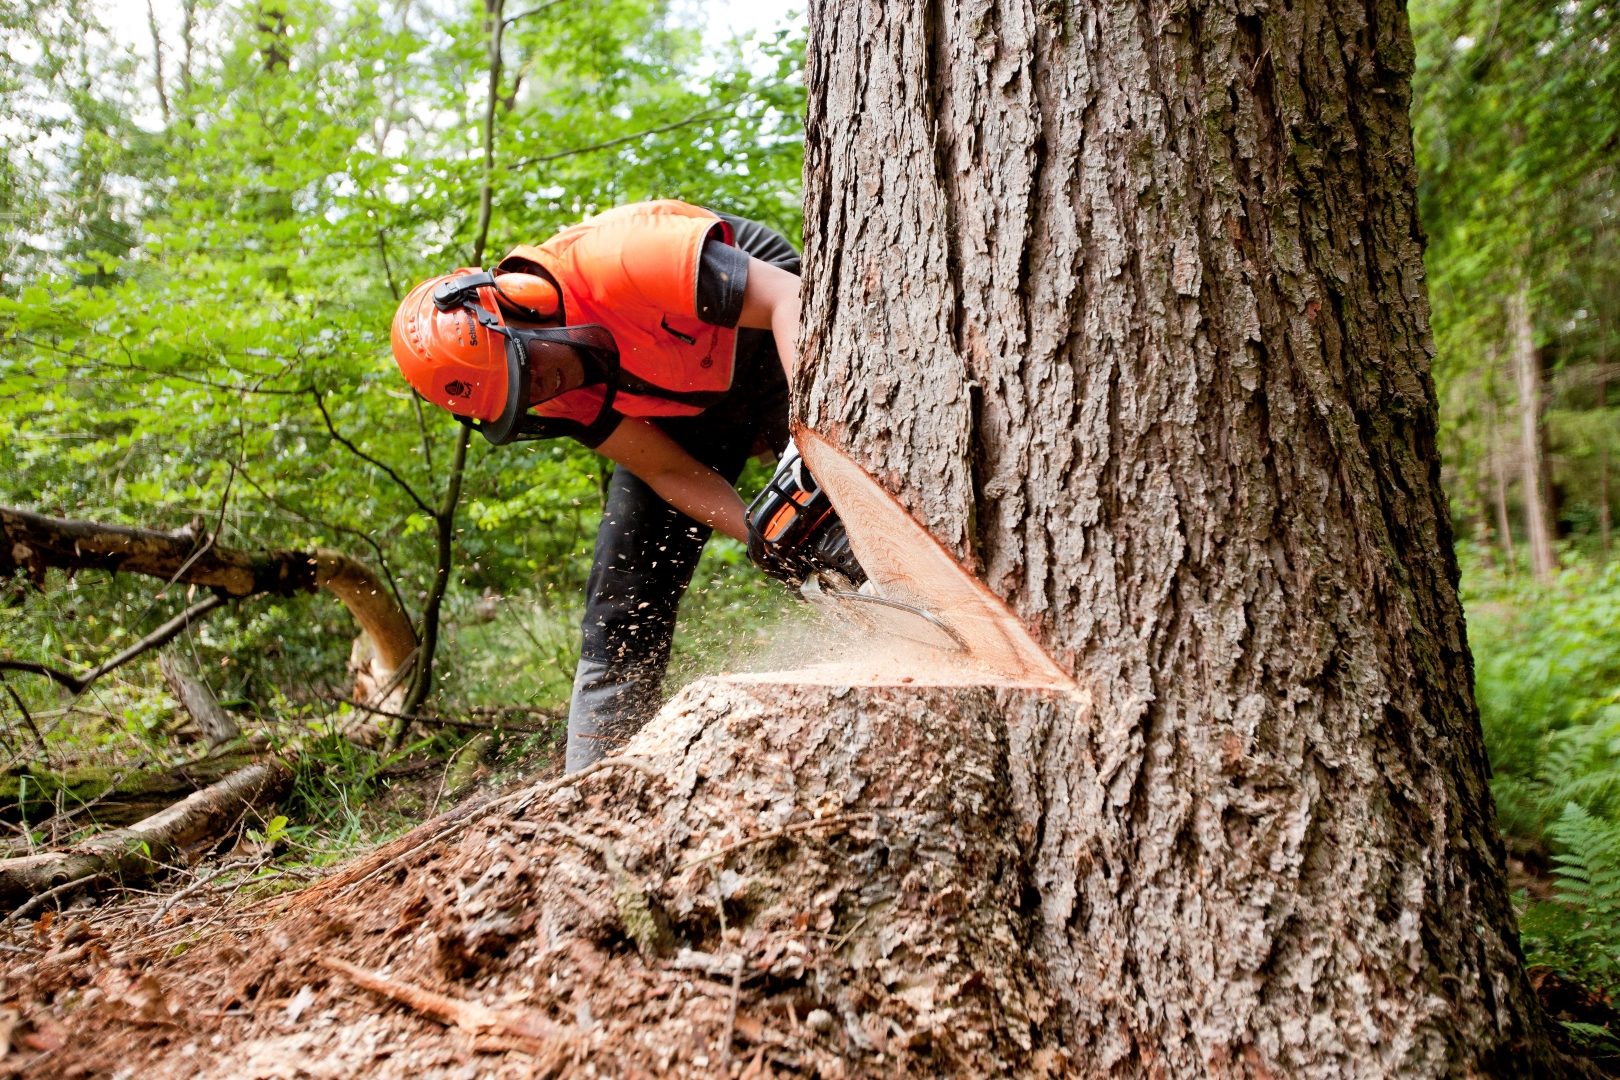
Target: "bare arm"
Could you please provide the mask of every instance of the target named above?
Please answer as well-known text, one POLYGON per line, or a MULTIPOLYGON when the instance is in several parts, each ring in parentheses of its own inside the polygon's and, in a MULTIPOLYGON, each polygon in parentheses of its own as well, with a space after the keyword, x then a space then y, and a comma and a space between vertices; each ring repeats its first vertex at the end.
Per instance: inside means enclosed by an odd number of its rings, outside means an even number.
POLYGON ((750 257, 748 274, 739 326, 772 331, 786 373, 791 383, 796 361, 796 344, 801 313, 800 292, 800 277, 772 264, 750 257))
POLYGON ((658 427, 644 419, 626 418, 597 448, 598 452, 624 467, 654 490, 666 503, 690 517, 740 541, 747 542, 746 507, 734 488, 718 473, 698 461, 658 427))

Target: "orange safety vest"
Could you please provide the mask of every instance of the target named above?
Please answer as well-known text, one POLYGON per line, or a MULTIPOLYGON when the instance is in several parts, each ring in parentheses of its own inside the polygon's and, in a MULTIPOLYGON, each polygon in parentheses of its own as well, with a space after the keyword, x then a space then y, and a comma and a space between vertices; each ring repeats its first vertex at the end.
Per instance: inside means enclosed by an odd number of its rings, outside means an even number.
MULTIPOLYGON (((532 272, 537 265, 559 286, 565 325, 599 324, 610 331, 618 348, 620 372, 613 408, 623 415, 646 417, 696 415, 732 388, 737 331, 701 321, 697 307, 698 272, 704 241, 712 236, 732 245, 732 228, 711 211, 672 199, 619 206, 567 228, 539 246, 519 245, 498 265, 497 272, 532 272)), ((607 391, 603 385, 575 389, 533 407, 533 414, 591 424, 600 415, 607 391)))

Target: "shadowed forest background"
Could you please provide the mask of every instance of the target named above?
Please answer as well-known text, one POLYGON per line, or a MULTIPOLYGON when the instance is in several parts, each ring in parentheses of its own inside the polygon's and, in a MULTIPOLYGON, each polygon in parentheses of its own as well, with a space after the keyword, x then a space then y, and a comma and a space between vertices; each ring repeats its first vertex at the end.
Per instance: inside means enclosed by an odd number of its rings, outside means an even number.
MULTIPOLYGON (((617 203, 669 196, 761 220, 799 238, 803 37, 795 27, 708 50, 692 17, 650 0, 554 0, 502 3, 185 2, 179 31, 153 17, 148 40, 125 42, 102 26, 96 3, 0 1, 0 504, 65 517, 175 530, 193 521, 229 548, 337 548, 377 569, 414 620, 441 624, 408 711, 488 726, 494 707, 525 706, 523 731, 418 724, 394 750, 345 737, 356 625, 327 594, 232 601, 168 647, 237 719, 244 741, 290 749, 300 774, 285 816, 265 828, 284 865, 323 864, 405 829, 472 784, 553 765, 576 654, 578 609, 609 465, 570 441, 467 447, 459 491, 453 491, 458 425, 413 396, 389 357, 388 326, 398 298, 419 279, 499 254, 617 203), (490 121, 491 19, 504 25, 490 121), (436 514, 454 540, 443 567, 436 514)), ((1419 57, 1414 102, 1445 469, 1499 820, 1512 856, 1528 959, 1603 998, 1620 988, 1620 572, 1611 520, 1611 458, 1620 456, 1620 405, 1608 403, 1620 294, 1620 250, 1613 232, 1620 123, 1616 14, 1598 1, 1416 0, 1409 9, 1419 57)), ((71 697, 37 675, 0 672, 0 811, 12 855, 62 841, 83 825, 57 779, 74 772, 116 778, 214 754, 173 699, 154 651, 71 697)), ((188 590, 128 575, 50 573, 40 582, 19 573, 0 593, 0 657, 83 671, 186 607, 188 590)), ((684 606, 669 687, 742 662, 792 606, 730 540, 712 541, 684 606)), ((1607 1043, 1606 1028, 1575 1022, 1576 1038, 1607 1043)), ((745 496, 764 478, 751 465, 745 496)))

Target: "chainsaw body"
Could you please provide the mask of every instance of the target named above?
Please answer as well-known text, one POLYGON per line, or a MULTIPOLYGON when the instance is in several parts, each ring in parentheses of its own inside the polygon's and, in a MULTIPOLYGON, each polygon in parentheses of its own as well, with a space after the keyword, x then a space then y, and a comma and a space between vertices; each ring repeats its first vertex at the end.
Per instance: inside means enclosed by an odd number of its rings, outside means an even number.
POLYGON ((824 616, 869 634, 899 636, 950 652, 966 651, 961 638, 933 613, 921 607, 886 596, 868 576, 853 553, 845 527, 828 497, 809 471, 791 442, 772 478, 748 509, 749 556, 762 570, 793 588, 824 616))
POLYGON ((772 478, 749 507, 749 557, 767 573, 796 589, 818 575, 836 575, 841 581, 831 583, 851 591, 866 583, 867 576, 851 550, 846 531, 830 500, 812 476, 794 446, 790 443, 772 478))

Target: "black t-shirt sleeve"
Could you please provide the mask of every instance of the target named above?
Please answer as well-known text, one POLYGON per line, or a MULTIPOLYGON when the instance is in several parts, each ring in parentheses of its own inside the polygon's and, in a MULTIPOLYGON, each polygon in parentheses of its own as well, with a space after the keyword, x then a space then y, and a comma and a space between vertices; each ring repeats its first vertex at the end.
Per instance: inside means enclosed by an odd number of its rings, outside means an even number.
POLYGON ((800 258, 793 246, 780 234, 765 225, 729 214, 719 213, 719 217, 731 226, 735 244, 727 245, 720 237, 718 227, 705 241, 700 260, 697 287, 697 314, 701 320, 712 325, 735 328, 740 318, 747 279, 750 256, 797 274, 801 271, 800 258))
POLYGON ((699 265, 696 290, 696 315, 705 323, 734 329, 741 317, 749 267, 749 254, 741 249, 727 244, 712 233, 704 242, 699 265))
POLYGON ((769 227, 758 222, 724 213, 717 214, 732 227, 735 245, 747 254, 798 275, 802 272, 799 254, 785 237, 769 227))

